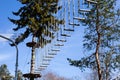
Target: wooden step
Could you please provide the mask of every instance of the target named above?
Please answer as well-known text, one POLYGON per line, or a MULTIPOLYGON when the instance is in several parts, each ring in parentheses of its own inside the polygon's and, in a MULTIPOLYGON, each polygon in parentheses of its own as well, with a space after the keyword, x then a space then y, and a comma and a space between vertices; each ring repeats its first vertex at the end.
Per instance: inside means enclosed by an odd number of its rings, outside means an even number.
POLYGON ((63 42, 67 42, 67 40, 57 39, 57 41, 63 42))
POLYGON ((80 24, 70 23, 69 24, 69 25, 78 26, 80 26, 80 24))
POLYGON ((85 18, 75 17, 74 18, 74 19, 79 20, 85 20, 85 18))
POLYGON ((42 63, 42 65, 49 65, 49 63, 42 63))
POLYGON ((43 58, 43 61, 51 61, 51 58, 45 58, 47 57, 43 58))
POLYGON ((65 34, 61 34, 61 36, 68 37, 72 37, 69 35, 65 34))
POLYGON ((53 46, 64 46, 64 44, 56 44, 53 46))
POLYGON ((42 65, 39 67, 45 68, 48 66, 46 65, 42 65))
POLYGON ((97 4, 97 2, 96 1, 86 0, 88 2, 92 4, 97 4))
POLYGON ((51 51, 59 51, 61 50, 55 49, 51 49, 51 51))
POLYGON ((54 56, 46 55, 48 56, 44 56, 47 58, 54 58, 54 56))
POLYGON ((48 55, 57 55, 57 53, 48 53, 48 55))
POLYGON ((73 29, 64 29, 65 31, 69 31, 73 32, 75 30, 73 29))
POLYGON ((79 9, 80 12, 90 12, 92 10, 86 9, 79 9))

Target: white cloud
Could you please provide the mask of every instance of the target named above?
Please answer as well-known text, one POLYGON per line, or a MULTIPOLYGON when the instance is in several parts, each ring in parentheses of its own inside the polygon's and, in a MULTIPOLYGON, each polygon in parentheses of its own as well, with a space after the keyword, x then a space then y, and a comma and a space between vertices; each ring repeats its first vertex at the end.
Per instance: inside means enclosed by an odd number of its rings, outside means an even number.
POLYGON ((0 54, 0 62, 3 61, 10 59, 10 57, 13 55, 7 54, 0 54))
MULTIPOLYGON (((8 38, 12 38, 10 37, 13 36, 13 34, 0 34, 0 35, 4 36, 8 38)), ((7 41, 7 40, 0 37, 0 42, 4 42, 7 41)))

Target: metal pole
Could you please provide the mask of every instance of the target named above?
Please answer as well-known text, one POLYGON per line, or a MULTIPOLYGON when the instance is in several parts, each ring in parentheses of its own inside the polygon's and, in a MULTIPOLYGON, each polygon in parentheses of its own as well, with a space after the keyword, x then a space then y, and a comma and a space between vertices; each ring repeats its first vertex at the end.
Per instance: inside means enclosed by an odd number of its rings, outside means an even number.
POLYGON ((11 42, 15 45, 16 51, 16 58, 15 71, 15 80, 17 80, 18 70, 18 48, 16 43, 12 40, 4 36, 0 35, 0 37, 10 41, 11 42))

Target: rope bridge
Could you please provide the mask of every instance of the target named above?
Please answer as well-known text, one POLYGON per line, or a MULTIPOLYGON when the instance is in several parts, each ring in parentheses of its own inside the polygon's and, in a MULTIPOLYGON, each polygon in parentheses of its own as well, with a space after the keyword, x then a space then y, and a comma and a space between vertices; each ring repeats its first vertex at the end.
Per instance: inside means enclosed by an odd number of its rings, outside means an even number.
MULTIPOLYGON (((91 11, 91 7, 90 4, 96 4, 98 3, 94 0, 59 0, 59 2, 56 9, 57 9, 56 13, 55 11, 53 15, 56 18, 56 19, 55 18, 54 20, 51 16, 51 20, 49 21, 47 26, 45 26, 45 30, 44 31, 46 32, 43 32, 50 35, 50 37, 44 37, 47 39, 51 39, 53 37, 48 31, 50 26, 54 26, 54 29, 57 30, 54 34, 55 38, 54 36, 53 40, 49 43, 45 40, 41 38, 40 37, 41 42, 40 46, 41 45, 47 44, 45 46, 41 47, 37 46, 36 44, 38 40, 33 36, 32 42, 27 43, 28 48, 29 47, 32 47, 31 65, 30 73, 25 74, 22 76, 29 78, 31 79, 29 80, 34 80, 32 79, 37 78, 41 77, 41 76, 40 72, 46 69, 50 63, 50 62, 61 49, 61 47, 63 47, 65 42, 67 42, 67 41, 71 36, 71 35, 75 30, 75 28, 80 27, 80 22, 84 21, 86 18, 85 14, 90 12, 91 11), (56 21, 57 18, 58 19, 61 20, 63 20, 63 24, 58 24, 56 21), (38 49, 41 50, 37 53, 35 53, 34 49, 38 49), (59 6, 62 6, 60 10, 58 10, 58 5, 59 6), (36 57, 38 57, 38 60, 36 60, 36 57), (53 23, 54 23, 54 25, 50 24, 53 23)), ((52 29, 51 32, 52 34, 52 29)))

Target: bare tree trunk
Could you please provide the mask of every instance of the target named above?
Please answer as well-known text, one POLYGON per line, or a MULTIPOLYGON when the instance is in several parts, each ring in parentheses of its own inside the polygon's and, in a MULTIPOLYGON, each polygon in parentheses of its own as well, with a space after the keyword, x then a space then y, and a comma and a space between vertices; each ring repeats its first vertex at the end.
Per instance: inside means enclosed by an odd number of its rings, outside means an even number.
POLYGON ((95 55, 96 59, 97 66, 98 72, 98 76, 99 80, 102 80, 102 76, 100 64, 99 56, 99 52, 100 40, 100 34, 98 34, 98 39, 96 49, 95 55))
POLYGON ((101 42, 101 36, 100 31, 99 20, 99 16, 98 5, 96 5, 96 30, 98 38, 97 37, 97 41, 96 45, 97 43, 96 48, 95 54, 97 66, 98 72, 98 76, 99 80, 102 80, 102 76, 100 63, 99 54, 99 49, 101 42))
POLYGON ((105 65, 105 79, 108 80, 109 74, 109 69, 108 71, 109 63, 108 61, 110 61, 109 55, 106 54, 105 65))
MULTIPOLYGON (((35 46, 32 47, 32 48, 31 61, 31 66, 30 73, 33 74, 34 74, 35 62, 35 46)), ((33 35, 32 42, 34 42, 35 37, 33 35)), ((34 78, 30 77, 30 80, 34 80, 34 78)))
POLYGON ((108 74, 109 74, 108 70, 108 66, 106 64, 106 80, 108 80, 108 74))

